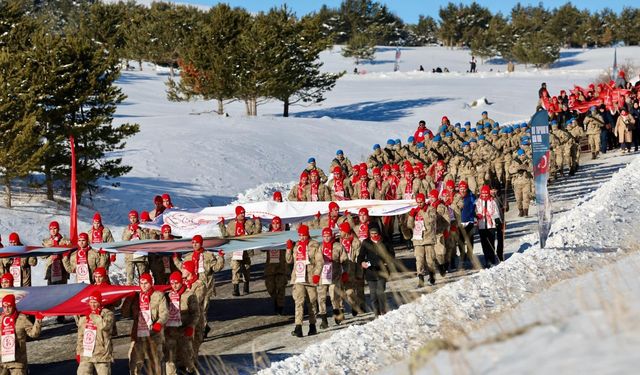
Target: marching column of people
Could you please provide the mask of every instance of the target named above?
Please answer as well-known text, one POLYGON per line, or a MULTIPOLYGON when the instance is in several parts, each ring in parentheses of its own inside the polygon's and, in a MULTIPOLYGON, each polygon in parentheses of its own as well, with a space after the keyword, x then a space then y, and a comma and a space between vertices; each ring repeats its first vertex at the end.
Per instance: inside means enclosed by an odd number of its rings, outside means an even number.
MULTIPOLYGON (((284 315, 287 284, 291 284, 294 303, 294 336, 303 337, 304 308, 306 304, 310 336, 328 327, 327 301, 336 325, 345 321, 345 301, 353 317, 366 312, 365 283, 369 288, 372 310, 376 316, 387 313, 386 284, 397 267, 394 246, 407 244, 415 256, 418 287, 436 283, 436 273, 442 277, 459 267, 470 268, 480 265, 473 252, 476 233, 479 238, 485 267, 491 267, 504 260, 503 250, 505 191, 513 188, 519 216, 528 217, 533 190, 531 131, 527 123, 501 126, 484 112, 473 128, 470 122, 452 124, 445 116, 437 132, 431 134, 423 120, 407 143, 390 139, 383 148, 376 144, 366 163, 352 164, 343 151, 338 149, 330 167, 330 181, 312 157, 287 196, 290 201, 328 201, 328 214, 318 214, 308 222, 297 226, 298 241, 288 241, 284 249, 266 250, 265 287, 272 300, 274 313, 284 315), (365 206, 356 213, 340 210, 339 202, 351 199, 406 200, 415 206, 408 213, 394 217, 371 217, 365 206), (323 230, 318 242, 310 236, 310 228, 323 230)), ((211 298, 215 297, 215 274, 225 267, 224 252, 206 251, 203 236, 192 237, 190 252, 171 256, 125 254, 126 283, 139 285, 139 292, 125 300, 120 308, 123 317, 133 319, 129 365, 132 375, 147 371, 174 374, 181 369, 189 373, 196 371, 200 346, 210 330, 207 314, 211 298), (153 284, 167 284, 171 287, 165 292, 157 291, 153 284)), ((111 231, 103 224, 101 214, 95 213, 90 230, 79 234, 75 250, 44 257, 47 285, 65 284, 73 273, 77 282, 99 285, 110 284, 109 273, 116 256, 94 245, 114 241, 111 231)), ((109 374, 113 355, 111 338, 115 331, 114 306, 103 306, 101 293, 94 293, 88 299, 87 313, 77 318, 78 329, 77 356, 79 374, 109 374)), ((588 136, 593 158, 598 156, 600 130, 605 124, 600 113, 595 108, 583 118, 570 118, 563 122, 551 122, 552 174, 563 175, 566 167, 572 176, 579 166, 581 137, 588 136)), ((171 227, 165 224, 160 231, 145 229, 139 225, 174 207, 169 195, 154 196, 152 212, 131 210, 121 240, 172 240, 171 227)), ((2 288, 32 285, 30 268, 37 264, 37 258, 19 257, 0 261, 2 288)), ((218 219, 222 237, 240 237, 262 233, 263 227, 259 216, 247 218, 245 208, 237 206, 232 220, 218 219)), ((240 281, 245 295, 249 292, 252 250, 232 253, 230 261, 233 296, 240 296, 240 281)), ((41 320, 25 323, 8 298, 2 312, 12 316, 15 323, 16 353, 21 351, 20 337, 38 336, 41 320)), ((49 224, 49 236, 41 242, 47 247, 71 247, 71 242, 60 234, 60 225, 54 221, 49 224)), ((627 144, 633 122, 623 112, 614 131, 627 144)), ((269 222, 269 232, 290 230, 278 216, 269 222)), ((10 245, 21 245, 18 233, 9 235, 10 245)), ((273 200, 282 202, 282 193, 276 192, 273 200)), ((15 354, 26 365, 26 350, 24 358, 15 354)))

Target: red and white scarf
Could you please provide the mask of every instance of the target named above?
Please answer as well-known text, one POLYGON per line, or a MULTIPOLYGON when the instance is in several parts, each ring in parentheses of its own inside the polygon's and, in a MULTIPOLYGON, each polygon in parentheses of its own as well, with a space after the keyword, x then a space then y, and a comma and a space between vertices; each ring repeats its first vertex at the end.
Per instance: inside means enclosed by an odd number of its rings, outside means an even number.
POLYGON ((236 220, 235 231, 235 236, 242 236, 246 234, 245 227, 245 221, 240 221, 236 220))
POLYGON ((88 262, 88 253, 91 248, 87 247, 85 248, 79 248, 76 252, 76 282, 90 284, 90 278, 88 262))
POLYGON ((314 202, 318 201, 319 185, 319 183, 317 182, 315 183, 311 183, 310 185, 311 197, 311 201, 315 201, 314 202))
POLYGON ((368 223, 360 223, 358 227, 358 238, 361 240, 367 239, 369 237, 368 228, 368 223))
MULTIPOLYGON (((97 327, 90 317, 91 312, 86 314, 86 321, 84 329, 83 340, 83 352, 82 356, 88 357, 92 357, 94 352, 97 334, 97 327)), ((100 315, 102 309, 100 309, 94 313, 100 315)))
POLYGON ((307 247, 309 242, 307 241, 299 241, 296 247, 295 256, 295 260, 298 261, 306 261, 307 259, 307 247))
POLYGON ((9 271, 10 273, 13 277, 13 287, 20 287, 22 286, 22 282, 21 278, 22 274, 21 265, 21 258, 16 257, 12 259, 11 264, 9 271))
POLYGON ((339 198, 344 198, 344 180, 341 178, 339 178, 334 180, 334 189, 336 197, 339 200, 343 200, 339 198))
POLYGON ((172 289, 169 293, 169 316, 168 320, 166 324, 167 327, 179 327, 182 325, 180 303, 181 297, 186 289, 184 284, 181 289, 177 292, 172 289))
POLYGON ((368 182, 366 181, 360 181, 360 199, 370 199, 370 195, 368 189, 368 182))
POLYGON ((324 261, 325 263, 334 261, 333 260, 333 241, 327 242, 323 242, 322 246, 322 250, 324 261))
POLYGON ((346 238, 342 239, 341 238, 341 243, 348 255, 349 254, 350 254, 352 246, 353 236, 351 235, 346 238))
POLYGON ((150 336, 150 330, 152 323, 151 317, 150 302, 150 297, 153 292, 153 288, 149 288, 151 289, 146 293, 140 291, 139 298, 139 312, 137 328, 137 337, 146 337, 150 336))
POLYGON ((1 349, 1 357, 3 363, 15 361, 16 337, 15 333, 15 324, 18 317, 18 312, 14 310, 14 314, 8 315, 2 314, 1 341, 2 342, 1 349))
POLYGON ((102 243, 103 241, 103 231, 104 227, 102 225, 97 229, 94 228, 92 231, 92 236, 91 243, 102 243))
POLYGON ((303 201, 304 199, 304 195, 305 185, 304 185, 301 183, 298 184, 297 193, 297 197, 298 201, 303 201))

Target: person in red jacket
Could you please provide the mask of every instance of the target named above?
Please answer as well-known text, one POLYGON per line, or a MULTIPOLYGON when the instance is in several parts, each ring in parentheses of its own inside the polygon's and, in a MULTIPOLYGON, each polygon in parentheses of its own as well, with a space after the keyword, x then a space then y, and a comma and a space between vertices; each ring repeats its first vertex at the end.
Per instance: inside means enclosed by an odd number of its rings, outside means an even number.
POLYGON ((433 134, 430 130, 426 128, 426 123, 424 120, 420 120, 419 125, 415 133, 414 134, 414 144, 423 143, 424 143, 425 138, 427 137, 431 140, 433 138, 433 134))

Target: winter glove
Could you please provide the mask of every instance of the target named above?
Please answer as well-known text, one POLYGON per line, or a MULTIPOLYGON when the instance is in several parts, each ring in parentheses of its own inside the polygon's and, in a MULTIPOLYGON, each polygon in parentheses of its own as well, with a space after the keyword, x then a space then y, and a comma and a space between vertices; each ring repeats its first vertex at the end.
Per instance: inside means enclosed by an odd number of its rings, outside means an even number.
POLYGON ((456 226, 452 226, 450 229, 451 232, 453 233, 457 233, 458 229, 456 226))
POLYGON ((415 217, 417 213, 417 209, 416 208, 412 208, 409 212, 409 214, 411 217, 415 217))
POLYGON ((347 272, 343 272, 341 276, 341 279, 342 283, 347 283, 349 280, 349 274, 347 272))
POLYGON ((109 258, 110 260, 110 262, 115 262, 116 260, 116 254, 111 254, 109 258))
POLYGON ((100 248, 98 252, 99 252, 100 255, 102 255, 106 254, 106 251, 104 249, 100 248))
POLYGON ((476 213, 476 218, 480 220, 483 218, 483 215, 478 213, 477 215, 476 213))
POLYGON ((290 238, 286 243, 286 247, 288 250, 292 250, 294 246, 294 244, 292 240, 290 238))
POLYGON ((218 253, 219 256, 224 258, 225 252, 223 250, 219 250, 218 253))
POLYGON ((350 216, 350 212, 347 210, 345 210, 343 215, 346 217, 350 216))
POLYGON ((321 216, 321 214, 319 210, 314 216, 319 220, 321 216))
POLYGON ((223 225, 225 224, 225 220, 224 217, 219 217, 219 223, 223 225))
POLYGON ((445 240, 449 238, 450 236, 450 232, 446 230, 443 232, 443 236, 445 240))
POLYGON ((253 220, 260 220, 260 217, 258 217, 254 215, 252 217, 253 220))
POLYGON ((35 315, 36 320, 41 320, 39 321, 43 320, 44 316, 42 313, 38 312, 35 315))
POLYGON ((62 254, 64 258, 65 257, 69 257, 71 253, 70 251, 67 251, 62 254))
POLYGON ((184 331, 185 338, 186 337, 193 337, 194 333, 194 328, 192 327, 186 327, 184 331))
POLYGON ((320 280, 320 276, 318 275, 313 275, 312 279, 313 283, 317 285, 318 283, 319 285, 320 280))
POLYGON ((162 329, 162 324, 158 323, 154 323, 152 326, 152 330, 157 333, 159 333, 162 329))
POLYGON ((176 252, 175 251, 172 255, 172 258, 175 259, 179 259, 180 254, 176 252))
POLYGON ((77 354, 76 356, 76 360, 78 364, 80 363, 81 359, 80 360, 80 355, 77 354))

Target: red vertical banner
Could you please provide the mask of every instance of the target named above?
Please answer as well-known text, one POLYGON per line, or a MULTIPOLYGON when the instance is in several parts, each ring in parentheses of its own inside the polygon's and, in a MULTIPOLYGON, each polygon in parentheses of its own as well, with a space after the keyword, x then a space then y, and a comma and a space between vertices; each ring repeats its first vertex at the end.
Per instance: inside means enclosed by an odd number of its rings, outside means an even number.
POLYGON ((75 245, 77 242, 78 237, 77 224, 77 209, 76 186, 76 165, 75 144, 74 137, 70 136, 71 166, 71 174, 70 189, 71 193, 70 202, 70 238, 71 242, 75 245))

